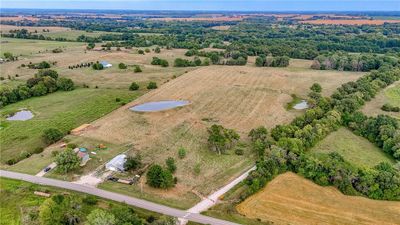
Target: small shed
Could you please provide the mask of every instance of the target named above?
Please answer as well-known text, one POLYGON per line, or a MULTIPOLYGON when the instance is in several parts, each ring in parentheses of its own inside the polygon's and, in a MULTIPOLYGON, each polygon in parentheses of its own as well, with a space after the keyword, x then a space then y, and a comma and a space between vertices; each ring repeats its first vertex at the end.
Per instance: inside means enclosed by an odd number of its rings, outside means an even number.
POLYGON ((106 167, 107 170, 115 171, 119 171, 121 172, 125 170, 124 167, 124 165, 127 159, 126 160, 127 156, 125 154, 122 154, 118 155, 108 162, 105 167, 106 167))
POLYGON ((111 64, 106 61, 101 61, 100 64, 102 64, 104 68, 108 68, 112 67, 112 64, 111 64))

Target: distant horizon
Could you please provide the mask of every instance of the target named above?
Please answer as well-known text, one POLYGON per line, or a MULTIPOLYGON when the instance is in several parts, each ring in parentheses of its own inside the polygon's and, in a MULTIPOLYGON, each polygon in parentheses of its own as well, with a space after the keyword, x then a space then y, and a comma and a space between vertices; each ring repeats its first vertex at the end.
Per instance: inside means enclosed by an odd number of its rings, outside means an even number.
POLYGON ((386 0, 382 1, 372 0, 287 0, 250 0, 246 1, 230 0, 137 0, 111 0, 107 1, 103 0, 60 0, 56 1, 50 0, 40 0, 36 1, 20 0, 2 0, 0 8, 3 10, 17 9, 44 10, 107 10, 158 11, 206 11, 247 12, 400 12, 400 1, 396 0, 386 0))

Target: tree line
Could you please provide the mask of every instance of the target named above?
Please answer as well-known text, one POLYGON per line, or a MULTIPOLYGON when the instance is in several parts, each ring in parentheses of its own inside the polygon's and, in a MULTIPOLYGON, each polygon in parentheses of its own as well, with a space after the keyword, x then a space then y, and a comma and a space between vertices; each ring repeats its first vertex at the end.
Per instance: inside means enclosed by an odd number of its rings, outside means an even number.
POLYGON ((29 78, 24 85, 18 85, 17 87, 13 88, 7 86, 3 86, 0 90, 0 107, 30 98, 31 97, 41 96, 57 91, 70 91, 74 89, 74 83, 70 78, 59 77, 58 73, 53 70, 47 69, 45 70, 39 70, 33 78, 29 78))

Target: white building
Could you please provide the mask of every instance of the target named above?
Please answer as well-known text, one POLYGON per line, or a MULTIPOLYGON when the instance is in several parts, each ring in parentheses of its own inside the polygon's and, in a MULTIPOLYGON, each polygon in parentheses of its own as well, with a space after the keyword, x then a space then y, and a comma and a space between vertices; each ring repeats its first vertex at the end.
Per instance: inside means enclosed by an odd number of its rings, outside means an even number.
POLYGON ((112 67, 112 64, 111 64, 106 61, 101 61, 100 64, 102 64, 104 68, 108 68, 112 67))
POLYGON ((121 154, 119 155, 118 155, 108 162, 105 167, 106 167, 107 170, 116 171, 120 171, 120 172, 124 171, 124 165, 127 159, 126 160, 127 156, 125 154, 121 154))

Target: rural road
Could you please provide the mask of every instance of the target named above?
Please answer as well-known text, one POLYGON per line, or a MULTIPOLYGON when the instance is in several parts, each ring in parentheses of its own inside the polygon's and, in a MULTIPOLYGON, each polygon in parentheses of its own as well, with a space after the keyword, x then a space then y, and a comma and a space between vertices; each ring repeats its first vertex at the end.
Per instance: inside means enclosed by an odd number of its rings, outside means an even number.
POLYGON ((144 200, 115 193, 103 190, 97 188, 74 183, 67 182, 59 180, 25 174, 1 170, 0 171, 0 176, 9 178, 16 179, 38 184, 56 187, 89 194, 97 196, 103 198, 126 203, 126 204, 152 211, 167 215, 192 221, 204 224, 219 225, 238 225, 238 224, 231 222, 218 219, 206 216, 196 213, 192 213, 158 204, 144 200))

